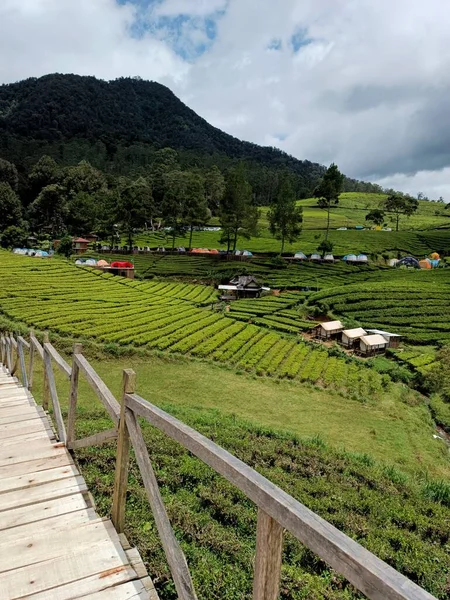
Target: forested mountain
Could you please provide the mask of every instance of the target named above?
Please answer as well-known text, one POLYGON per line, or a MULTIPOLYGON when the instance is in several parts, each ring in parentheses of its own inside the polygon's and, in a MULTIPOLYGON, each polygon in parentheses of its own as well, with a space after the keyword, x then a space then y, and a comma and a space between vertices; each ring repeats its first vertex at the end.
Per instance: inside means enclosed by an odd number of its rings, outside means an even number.
MULTIPOLYGON (((54 74, 38 78, 32 78, 16 83, 0 86, 0 156, 16 164, 20 173, 26 172, 44 154, 51 156, 61 165, 73 165, 84 159, 106 173, 144 176, 157 150, 167 147, 177 150, 182 168, 209 168, 215 164, 224 172, 238 161, 246 161, 249 179, 259 204, 267 204, 272 199, 274 174, 281 170, 289 170, 295 177, 296 197, 308 197, 325 170, 321 165, 305 160, 299 160, 277 149, 242 141, 212 126, 184 104, 166 87, 157 83, 133 78, 123 78, 108 82, 85 76, 54 74)), ((346 179, 345 190, 371 191, 371 185, 346 179)))

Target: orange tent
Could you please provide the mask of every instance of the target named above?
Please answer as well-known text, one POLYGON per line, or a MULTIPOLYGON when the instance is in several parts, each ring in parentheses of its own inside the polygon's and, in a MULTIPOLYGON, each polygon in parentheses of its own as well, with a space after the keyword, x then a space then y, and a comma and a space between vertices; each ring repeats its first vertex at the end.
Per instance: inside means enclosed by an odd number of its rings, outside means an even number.
POLYGON ((219 254, 219 251, 216 249, 211 249, 209 253, 212 254, 219 254))
POLYGON ((419 263, 421 269, 430 269, 433 267, 428 259, 423 259, 425 260, 420 260, 419 263))

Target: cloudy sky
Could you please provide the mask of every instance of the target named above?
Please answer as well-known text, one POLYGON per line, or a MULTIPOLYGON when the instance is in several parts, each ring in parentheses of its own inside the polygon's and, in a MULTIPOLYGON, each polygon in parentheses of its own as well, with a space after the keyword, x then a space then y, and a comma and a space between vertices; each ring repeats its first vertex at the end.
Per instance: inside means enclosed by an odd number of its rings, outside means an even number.
POLYGON ((170 87, 183 101, 211 123, 240 138, 267 145, 275 145, 295 156, 326 164, 335 161, 348 176, 374 181, 415 194, 421 191, 433 198, 442 196, 450 202, 450 112, 447 95, 450 90, 450 45, 448 41, 450 5, 442 0, 208 0, 0 0, 0 82, 11 82, 52 72, 88 74, 107 79, 129 75, 156 80, 170 87))

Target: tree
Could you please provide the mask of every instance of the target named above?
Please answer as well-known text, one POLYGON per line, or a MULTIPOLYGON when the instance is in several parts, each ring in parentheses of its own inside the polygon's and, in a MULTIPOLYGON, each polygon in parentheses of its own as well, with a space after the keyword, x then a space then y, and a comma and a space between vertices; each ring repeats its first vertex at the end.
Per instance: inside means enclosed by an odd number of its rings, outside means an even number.
POLYGON ((202 225, 209 219, 211 212, 208 207, 205 197, 204 185, 202 179, 199 174, 186 172, 186 176, 184 205, 183 210, 183 218, 185 222, 189 227, 190 232, 189 241, 189 248, 192 248, 192 243, 193 229, 195 225, 202 225))
POLYGON ((272 235, 281 241, 280 255, 284 250, 285 241, 292 243, 296 241, 299 237, 302 229, 301 225, 303 220, 303 212, 302 208, 296 205, 296 199, 294 190, 289 177, 285 175, 281 182, 277 196, 268 212, 269 228, 272 235))
POLYGON ((396 223, 396 231, 400 230, 399 229, 399 220, 401 215, 410 216, 416 211, 419 205, 419 201, 411 197, 404 197, 394 193, 394 194, 389 195, 385 202, 385 211, 395 214, 394 218, 396 223))
POLYGON ((18 184, 19 180, 18 173, 16 166, 12 163, 6 160, 0 158, 0 183, 5 183, 9 184, 13 191, 18 192, 18 184))
POLYGON ((171 148, 163 148, 155 153, 154 156, 150 171, 152 183, 153 195, 156 206, 160 207, 164 199, 167 184, 166 177, 170 172, 179 171, 178 156, 177 152, 171 148))
POLYGON ((54 236, 59 234, 66 229, 66 220, 68 213, 68 205, 65 190, 61 185, 55 184, 51 184, 42 189, 35 201, 30 205, 29 212, 34 226, 37 230, 48 229, 50 233, 54 236))
POLYGON ((92 166, 88 161, 83 160, 78 165, 69 167, 63 170, 62 177, 62 185, 66 188, 66 192, 68 197, 74 196, 82 192, 89 194, 94 194, 106 188, 106 180, 104 174, 100 171, 92 166))
POLYGON ((22 206, 19 198, 15 192, 14 192, 9 183, 4 182, 0 184, 0 232, 12 225, 16 226, 20 223, 22 216, 22 206))
POLYGON ((47 155, 43 155, 33 167, 30 172, 29 177, 33 192, 35 197, 47 186, 58 182, 61 174, 58 166, 54 159, 47 155))
POLYGON ((383 210, 379 209, 373 209, 366 215, 365 220, 371 222, 373 222, 375 225, 380 226, 384 223, 385 218, 385 214, 383 210))
POLYGON ((218 167, 215 164, 211 169, 206 172, 204 184, 206 201, 209 208, 214 215, 219 211, 221 201, 225 190, 225 179, 218 167))
POLYGON ((320 208, 327 211, 327 219, 326 240, 328 238, 330 223, 330 210, 332 205, 337 205, 339 201, 339 196, 342 191, 344 182, 344 175, 340 173, 338 167, 333 162, 326 171, 321 181, 314 191, 314 196, 318 199, 317 204, 320 208))
POLYGON ((118 189, 118 198, 116 214, 116 221, 122 225, 127 236, 128 240, 128 246, 132 248, 134 230, 138 228, 142 228, 145 224, 151 218, 154 206, 153 203, 152 189, 148 181, 145 178, 141 177, 131 183, 127 180, 123 179, 118 189))
POLYGON ((57 247, 56 252, 60 255, 67 257, 65 258, 70 258, 70 257, 73 253, 73 241, 71 236, 67 234, 65 234, 60 241, 57 247))
POLYGON ((9 248, 22 247, 26 245, 28 236, 28 231, 24 227, 12 225, 4 229, 0 237, 1 242, 1 246, 5 248, 9 248))
POLYGON ((227 242, 227 252, 230 252, 231 245, 234 251, 237 243, 238 235, 248 239, 257 234, 257 228, 259 216, 258 208, 253 204, 252 189, 245 176, 244 166, 241 162, 238 166, 230 170, 226 182, 225 192, 220 205, 220 219, 222 227, 222 236, 220 242, 227 242))
POLYGON ((330 240, 325 239, 320 242, 320 243, 317 248, 317 249, 320 253, 324 255, 332 252, 334 245, 330 240))

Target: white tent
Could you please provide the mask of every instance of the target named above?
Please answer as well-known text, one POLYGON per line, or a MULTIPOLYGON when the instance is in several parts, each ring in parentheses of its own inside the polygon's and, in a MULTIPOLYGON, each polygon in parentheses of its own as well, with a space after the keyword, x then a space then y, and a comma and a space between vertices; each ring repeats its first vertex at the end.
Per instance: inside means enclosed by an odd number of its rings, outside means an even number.
POLYGON ((318 335, 322 338, 328 339, 332 336, 337 334, 343 330, 344 326, 340 321, 330 321, 321 323, 318 327, 318 335))
POLYGON ((368 262, 368 258, 367 256, 363 254, 359 254, 356 258, 358 262, 368 262))
POLYGON ((302 252, 296 252, 294 256, 295 259, 304 260, 308 259, 307 258, 307 256, 302 252))
POLYGON ((343 345, 349 347, 353 346, 355 342, 363 336, 367 335, 367 332, 362 328, 355 328, 353 329, 343 330, 342 333, 342 341, 341 339, 343 345))
POLYGON ((310 260, 321 260, 322 258, 320 254, 315 253, 310 256, 310 260))
POLYGON ((326 254, 324 257, 324 261, 334 262, 334 256, 331 254, 326 254))
POLYGON ((360 338, 360 348, 361 352, 365 354, 369 354, 378 352, 383 351, 388 347, 388 341, 382 335, 378 334, 373 334, 371 335, 365 335, 360 338))

